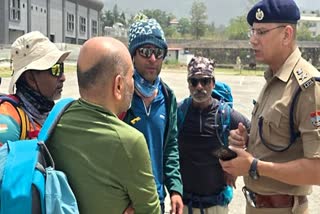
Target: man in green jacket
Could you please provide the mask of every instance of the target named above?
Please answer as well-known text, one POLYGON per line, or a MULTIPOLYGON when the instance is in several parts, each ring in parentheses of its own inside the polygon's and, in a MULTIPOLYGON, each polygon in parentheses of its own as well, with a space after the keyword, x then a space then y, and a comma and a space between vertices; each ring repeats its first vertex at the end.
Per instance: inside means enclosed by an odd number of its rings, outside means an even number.
POLYGON ((56 164, 56 168, 65 172, 78 201, 79 209, 81 214, 102 214, 109 213, 116 214, 127 213, 127 208, 134 209, 135 213, 148 214, 160 214, 160 209, 147 146, 144 136, 134 128, 119 120, 116 115, 128 109, 131 102, 133 91, 133 67, 130 55, 125 45, 116 39, 105 37, 97 37, 87 41, 81 49, 78 60, 77 71, 79 90, 81 98, 73 103, 64 113, 56 127, 53 135, 47 144, 56 164))
POLYGON ((177 214, 182 214, 183 206, 182 197, 182 187, 181 176, 179 170, 179 157, 177 139, 177 109, 176 98, 173 92, 159 77, 163 61, 166 55, 168 47, 161 27, 157 21, 143 16, 142 19, 138 20, 131 25, 129 32, 129 50, 134 63, 135 70, 134 73, 134 80, 135 92, 133 96, 132 105, 128 111, 124 120, 131 125, 143 133, 146 139, 151 159, 153 173, 155 177, 159 198, 163 214, 164 212, 164 200, 166 196, 165 186, 170 194, 171 204, 171 212, 177 214))

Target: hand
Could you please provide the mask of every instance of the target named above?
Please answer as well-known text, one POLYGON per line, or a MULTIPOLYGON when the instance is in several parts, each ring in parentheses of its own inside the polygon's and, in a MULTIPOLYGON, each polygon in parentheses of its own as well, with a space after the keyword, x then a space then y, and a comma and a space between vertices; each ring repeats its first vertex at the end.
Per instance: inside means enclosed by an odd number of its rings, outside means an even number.
POLYGON ((250 167, 253 160, 254 159, 252 155, 244 150, 244 149, 232 147, 233 146, 229 146, 229 148, 237 153, 237 157, 231 160, 227 161, 222 161, 220 158, 219 161, 224 171, 230 174, 235 177, 240 176, 248 175, 248 172, 250 167))
POLYGON ((230 174, 226 172, 224 174, 225 180, 227 185, 234 187, 236 190, 236 181, 237 177, 235 177, 230 174))
POLYGON ((232 130, 231 130, 228 138, 229 144, 229 145, 240 148, 246 148, 246 145, 248 141, 249 137, 245 126, 241 123, 238 124, 238 129, 232 130))
POLYGON ((129 205, 123 213, 124 214, 134 214, 134 207, 133 209, 132 205, 129 205))
POLYGON ((170 214, 183 214, 183 205, 184 207, 181 196, 179 193, 173 192, 172 191, 171 198, 171 207, 170 214))

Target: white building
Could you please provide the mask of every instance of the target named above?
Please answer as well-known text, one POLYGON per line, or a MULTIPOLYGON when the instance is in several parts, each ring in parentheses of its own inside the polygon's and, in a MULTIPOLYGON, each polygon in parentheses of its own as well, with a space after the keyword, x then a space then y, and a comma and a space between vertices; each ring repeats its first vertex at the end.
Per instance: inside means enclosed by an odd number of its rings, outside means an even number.
POLYGON ((314 16, 310 16, 304 15, 303 17, 302 15, 299 22, 304 23, 302 22, 306 22, 310 23, 309 31, 310 31, 313 37, 315 37, 319 35, 320 35, 320 17, 314 16))
POLYGON ((58 43, 62 42, 76 44, 82 44, 88 39, 95 36, 100 35, 100 20, 99 22, 100 12, 103 7, 103 2, 100 0, 0 0, 0 44, 10 44, 14 42, 16 38, 28 32, 38 30, 48 37, 52 41, 58 43))

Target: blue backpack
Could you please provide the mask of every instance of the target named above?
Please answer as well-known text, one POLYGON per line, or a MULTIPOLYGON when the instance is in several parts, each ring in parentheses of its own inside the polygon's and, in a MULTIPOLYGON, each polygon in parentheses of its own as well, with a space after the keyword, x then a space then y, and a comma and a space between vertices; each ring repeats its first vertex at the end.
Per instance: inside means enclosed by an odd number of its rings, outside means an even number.
POLYGON ((64 173, 54 169, 54 163, 45 143, 49 137, 65 109, 69 107, 73 100, 71 97, 60 101, 56 104, 48 116, 39 134, 37 139, 12 141, 5 143, 0 149, 0 214, 22 213, 27 214, 35 213, 46 214, 75 214, 79 213, 78 206, 74 195, 68 183, 64 173), (46 165, 45 157, 49 160, 50 166, 46 165))

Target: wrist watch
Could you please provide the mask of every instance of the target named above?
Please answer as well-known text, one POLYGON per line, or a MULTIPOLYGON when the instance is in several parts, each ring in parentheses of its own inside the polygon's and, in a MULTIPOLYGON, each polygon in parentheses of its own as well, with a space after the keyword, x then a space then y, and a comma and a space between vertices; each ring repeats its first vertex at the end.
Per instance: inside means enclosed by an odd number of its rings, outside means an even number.
POLYGON ((258 172, 257 166, 258 160, 257 158, 254 158, 252 162, 249 170, 249 174, 252 179, 257 180, 260 176, 258 172))

